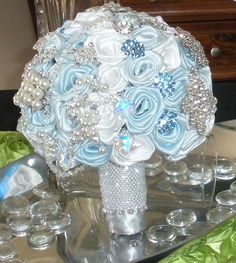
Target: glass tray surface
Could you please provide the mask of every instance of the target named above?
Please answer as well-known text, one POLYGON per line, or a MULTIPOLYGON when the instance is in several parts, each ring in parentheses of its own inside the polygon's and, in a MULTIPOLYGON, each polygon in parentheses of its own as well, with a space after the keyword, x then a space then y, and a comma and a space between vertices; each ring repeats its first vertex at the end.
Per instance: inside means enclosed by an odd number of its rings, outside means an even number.
MULTIPOLYGON (((201 200, 199 190, 195 188, 195 185, 189 185, 174 182, 172 183, 166 181, 165 177, 162 173, 156 176, 147 176, 148 198, 148 209, 146 213, 146 218, 149 226, 166 224, 166 215, 171 211, 181 208, 189 208, 193 209, 197 216, 197 222, 189 228, 190 235, 186 237, 178 237, 170 242, 160 244, 149 242, 144 232, 131 236, 123 236, 111 235, 102 208, 101 197, 99 187, 97 170, 93 168, 87 168, 83 176, 75 194, 62 193, 59 201, 65 213, 71 214, 71 226, 64 232, 57 235, 56 243, 43 251, 32 250, 28 245, 25 237, 15 237, 13 241, 17 250, 17 255, 28 263, 47 262, 58 263, 62 262, 109 263, 146 262, 147 258, 151 262, 156 262, 167 255, 172 251, 190 241, 208 233, 216 227, 206 223, 206 214, 211 206, 210 199, 201 200)), ((53 185, 50 175, 48 180, 48 170, 43 158, 36 154, 32 154, 15 162, 23 164, 37 171, 42 176, 43 181, 38 187, 42 189, 48 189, 49 185, 53 185)), ((31 203, 40 199, 32 193, 32 189, 24 193, 31 203)), ((224 182, 219 184, 218 191, 228 189, 230 182, 224 182)), ((3 177, 5 173, 10 166, 0 170, 0 177, 3 177)), ((4 222, 3 215, 0 222, 4 222)))

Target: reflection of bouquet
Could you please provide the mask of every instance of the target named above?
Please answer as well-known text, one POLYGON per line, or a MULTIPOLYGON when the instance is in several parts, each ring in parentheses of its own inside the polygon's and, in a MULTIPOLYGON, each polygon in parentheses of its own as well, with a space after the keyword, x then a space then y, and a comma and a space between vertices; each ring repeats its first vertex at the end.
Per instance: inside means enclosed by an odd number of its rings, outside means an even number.
POLYGON ((55 164, 67 171, 81 164, 99 166, 110 160, 119 165, 130 165, 136 162, 149 159, 155 149, 174 159, 182 158, 195 147, 202 143, 213 126, 216 99, 212 96, 210 70, 202 48, 199 42, 187 32, 177 28, 171 28, 159 17, 153 18, 144 13, 139 13, 115 4, 107 4, 99 8, 94 8, 78 14, 74 21, 67 21, 62 27, 38 40, 35 46, 38 53, 26 67, 23 76, 22 84, 14 99, 16 104, 22 108, 22 115, 19 121, 18 129, 24 133, 39 154, 44 155, 50 167, 55 169, 55 164))

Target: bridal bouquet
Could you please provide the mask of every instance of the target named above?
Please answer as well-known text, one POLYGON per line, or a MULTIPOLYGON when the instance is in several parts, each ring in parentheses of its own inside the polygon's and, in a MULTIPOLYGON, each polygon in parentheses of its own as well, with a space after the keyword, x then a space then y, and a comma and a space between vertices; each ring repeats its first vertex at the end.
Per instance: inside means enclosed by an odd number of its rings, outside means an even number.
POLYGON ((18 124, 18 130, 22 132, 30 142, 38 153, 44 156, 51 169, 56 170, 58 166, 66 172, 82 164, 97 167, 110 161, 121 166, 129 166, 137 162, 149 159, 155 149, 173 161, 182 158, 189 152, 204 141, 206 136, 212 129, 214 122, 214 115, 216 108, 216 100, 212 94, 211 72, 201 44, 189 33, 179 28, 173 28, 169 26, 159 17, 152 17, 144 13, 139 13, 112 3, 96 8, 92 8, 82 13, 78 13, 74 21, 66 21, 62 27, 38 40, 34 47, 37 51, 36 56, 26 66, 23 74, 21 86, 14 98, 14 102, 21 107, 21 117, 18 124))

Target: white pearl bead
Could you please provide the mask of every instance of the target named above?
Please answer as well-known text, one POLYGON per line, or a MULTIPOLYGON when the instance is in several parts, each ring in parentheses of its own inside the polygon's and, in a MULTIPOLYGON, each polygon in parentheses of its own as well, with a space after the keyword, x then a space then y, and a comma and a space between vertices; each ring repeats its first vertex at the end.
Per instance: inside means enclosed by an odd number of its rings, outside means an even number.
POLYGON ((44 78, 43 78, 39 81, 39 85, 41 89, 46 90, 50 87, 50 81, 48 79, 44 78))
POLYGON ((32 103, 32 107, 36 110, 40 110, 42 107, 42 102, 37 100, 33 100, 32 103))
POLYGON ((35 98, 36 99, 40 99, 44 97, 44 91, 42 89, 38 88, 36 88, 35 90, 34 88, 33 94, 35 98))

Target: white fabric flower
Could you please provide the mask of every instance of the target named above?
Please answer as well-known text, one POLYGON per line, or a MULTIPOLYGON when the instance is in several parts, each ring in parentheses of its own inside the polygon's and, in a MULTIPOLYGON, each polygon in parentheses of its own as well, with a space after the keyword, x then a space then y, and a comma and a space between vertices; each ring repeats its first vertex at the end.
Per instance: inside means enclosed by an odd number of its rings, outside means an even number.
POLYGON ((133 136, 133 144, 130 151, 125 151, 120 147, 116 145, 114 145, 112 153, 110 157, 110 160, 119 165, 124 166, 128 166, 132 165, 137 162, 142 161, 148 160, 152 155, 155 150, 155 148, 152 142, 151 141, 147 136, 143 135, 135 135, 137 136, 133 136))
POLYGON ((97 60, 101 63, 103 63, 107 65, 117 65, 123 61, 127 57, 121 49, 122 45, 127 39, 128 38, 120 34, 113 29, 105 29, 90 37, 88 39, 86 43, 92 42, 94 46, 97 56, 97 60))
POLYGON ((168 37, 170 38, 163 38, 163 42, 160 42, 157 48, 156 48, 152 50, 159 54, 163 58, 163 62, 164 66, 163 69, 166 71, 172 70, 177 68, 180 67, 181 61, 180 57, 179 48, 176 42, 173 37, 168 37))
MULTIPOLYGON (((101 99, 107 97, 109 100, 109 94, 90 93, 89 98, 88 97, 88 102, 92 104, 99 105, 97 109, 99 113, 100 120, 97 126, 96 127, 99 134, 99 137, 102 142, 107 144, 110 145, 114 144, 114 140, 117 135, 120 131, 125 122, 125 120, 119 117, 114 111, 114 106, 111 104, 101 103, 101 99)), ((118 100, 118 97, 115 98, 118 100)))
POLYGON ((104 12, 82 12, 78 13, 75 19, 70 23, 70 27, 68 27, 64 29, 64 34, 69 35, 78 34, 85 33, 83 32, 89 33, 86 31, 91 31, 91 33, 95 31, 99 28, 104 28, 111 27, 111 23, 108 18, 111 17, 111 13, 108 11, 104 12))
POLYGON ((118 67, 112 67, 108 65, 101 65, 98 69, 98 75, 99 77, 101 82, 108 85, 110 93, 115 94, 118 92, 122 91, 126 86, 127 84, 127 80, 125 80, 120 71, 120 68, 118 67))

